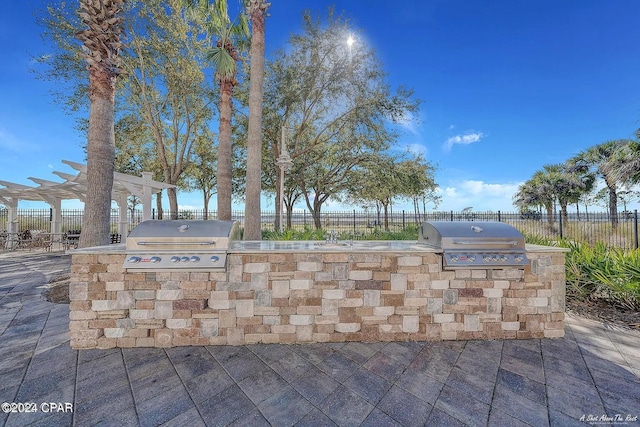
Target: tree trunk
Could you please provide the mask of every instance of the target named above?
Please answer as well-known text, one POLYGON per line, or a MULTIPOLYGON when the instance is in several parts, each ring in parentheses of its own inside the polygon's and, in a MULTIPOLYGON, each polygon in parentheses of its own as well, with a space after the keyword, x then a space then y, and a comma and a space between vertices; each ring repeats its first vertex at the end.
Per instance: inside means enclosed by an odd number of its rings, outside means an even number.
POLYGON ((157 195, 156 193, 156 211, 157 209, 156 219, 160 220, 163 219, 163 212, 162 193, 158 193, 157 195))
POLYGON ((261 194, 262 172, 262 114, 264 71, 265 31, 265 15, 269 4, 261 0, 250 0, 248 9, 252 26, 250 54, 251 63, 250 72, 249 112, 247 151, 246 194, 244 240, 261 240, 261 194))
POLYGON ((553 209, 552 205, 549 205, 545 206, 547 214, 547 220, 549 227, 552 227, 554 223, 553 210, 553 209))
POLYGON ((114 111, 115 78, 112 78, 91 68, 90 73, 90 107, 87 152, 87 190, 84 208, 84 220, 79 242, 79 248, 105 245, 110 244, 110 218, 115 154, 114 111))
POLYGON ((389 231, 388 210, 388 203, 386 203, 382 206, 384 206, 384 227, 385 231, 389 231))
POLYGON ((176 220, 174 219, 178 219, 178 209, 177 196, 177 192, 176 188, 168 188, 167 191, 167 195, 169 200, 170 208, 170 218, 176 220))
POLYGON ((218 151, 217 178, 217 207, 219 220, 231 220, 232 216, 232 131, 231 123, 232 113, 232 94, 234 85, 233 81, 222 80, 220 84, 221 93, 220 106, 219 138, 218 151))
POLYGON ((609 204, 610 220, 613 228, 616 228, 618 224, 617 201, 617 194, 615 186, 609 186, 609 204))

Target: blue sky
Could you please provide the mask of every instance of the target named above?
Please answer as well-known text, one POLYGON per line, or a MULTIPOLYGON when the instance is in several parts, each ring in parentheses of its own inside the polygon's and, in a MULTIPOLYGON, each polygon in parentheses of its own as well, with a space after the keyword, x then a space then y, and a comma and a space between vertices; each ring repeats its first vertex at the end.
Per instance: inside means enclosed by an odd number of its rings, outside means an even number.
MULTIPOLYGON (((489 0, 353 0, 332 1, 273 0, 266 26, 267 54, 284 45, 290 33, 300 31, 303 8, 325 14, 331 4, 351 21, 356 42, 373 47, 384 65, 391 86, 407 85, 422 102, 419 118, 405 130, 399 144, 424 153, 427 159, 438 166, 436 177, 443 198, 438 210, 515 210, 510 200, 517 187, 545 164, 561 162, 588 147, 611 139, 628 138, 640 127, 640 28, 637 23, 640 7, 638 0, 565 0, 561 1, 489 0)), ((73 173, 61 160, 84 161, 81 136, 73 129, 74 119, 63 112, 49 93, 50 83, 37 80, 31 71, 31 56, 44 53, 34 12, 48 2, 36 0, 25 2, 0 2, 0 38, 3 66, 0 93, 0 180, 35 186, 28 176, 58 181, 52 170, 73 173)), ((202 208, 201 194, 178 194, 179 206, 202 208)), ((48 205, 23 201, 20 208, 43 207, 48 205)), ((81 207, 80 202, 68 201, 62 207, 81 207)), ((335 203, 326 208, 340 208, 335 203)))

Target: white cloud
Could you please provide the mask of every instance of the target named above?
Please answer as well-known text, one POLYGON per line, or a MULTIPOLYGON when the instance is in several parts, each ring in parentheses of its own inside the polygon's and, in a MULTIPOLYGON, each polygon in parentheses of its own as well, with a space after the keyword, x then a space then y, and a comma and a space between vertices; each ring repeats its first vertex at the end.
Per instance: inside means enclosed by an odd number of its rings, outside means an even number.
POLYGON ((480 141, 485 135, 481 132, 469 132, 471 133, 466 133, 462 135, 458 135, 451 137, 447 139, 444 145, 445 150, 450 150, 453 146, 457 144, 462 145, 468 145, 472 143, 480 141))
POLYGON ((483 181, 473 180, 467 180, 458 182, 451 182, 448 186, 440 188, 439 192, 442 197, 442 201, 437 210, 454 211, 459 211, 467 207, 472 207, 474 211, 495 211, 499 210, 507 212, 516 210, 512 202, 512 197, 518 190, 520 183, 487 183, 483 181))

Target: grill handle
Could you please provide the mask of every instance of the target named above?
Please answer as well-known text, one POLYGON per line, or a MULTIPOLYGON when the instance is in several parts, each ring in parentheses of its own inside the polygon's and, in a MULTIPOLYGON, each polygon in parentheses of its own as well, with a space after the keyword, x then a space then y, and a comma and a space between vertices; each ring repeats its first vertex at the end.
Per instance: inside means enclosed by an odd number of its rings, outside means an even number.
POLYGON ((202 242, 181 242, 159 241, 147 242, 145 241, 141 241, 136 243, 139 245, 160 245, 158 246, 169 245, 198 246, 202 246, 215 245, 216 241, 202 242))
POLYGON ((514 240, 510 241, 457 241, 455 240, 451 243, 455 244, 464 245, 508 245, 515 246, 519 245, 519 242, 514 240))

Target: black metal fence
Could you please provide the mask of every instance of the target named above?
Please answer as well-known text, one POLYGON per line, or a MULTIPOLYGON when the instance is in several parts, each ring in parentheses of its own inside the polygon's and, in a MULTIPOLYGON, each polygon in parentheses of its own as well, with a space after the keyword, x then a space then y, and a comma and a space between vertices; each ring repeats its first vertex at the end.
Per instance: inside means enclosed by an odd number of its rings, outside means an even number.
MULTIPOLYGON (((545 213, 535 212, 520 213, 516 212, 470 212, 436 211, 418 215, 408 211, 392 211, 386 216, 375 211, 354 210, 323 212, 319 218, 321 229, 363 236, 381 230, 397 232, 414 228, 423 221, 459 221, 463 220, 480 221, 497 221, 509 223, 529 237, 552 240, 565 239, 594 244, 600 241, 608 246, 627 249, 638 248, 638 210, 621 212, 613 219, 609 213, 573 213, 564 218, 556 213, 549 219, 545 213)), ((30 210, 18 210, 17 218, 19 231, 27 230, 49 232, 52 215, 51 209, 30 210)), ((284 229, 302 230, 315 228, 314 218, 309 212, 303 210, 292 212, 289 219, 283 214, 284 229)), ((83 210, 62 210, 62 233, 82 229, 83 210)), ((180 210, 176 217, 183 219, 216 219, 218 214, 214 211, 194 210, 180 210)), ((275 227, 276 213, 272 211, 263 211, 262 216, 263 229, 273 231, 275 227)), ((142 221, 142 211, 128 212, 130 230, 142 221)), ((7 230, 8 215, 6 210, 0 210, 0 231, 7 230)), ((118 210, 114 209, 111 214, 112 222, 111 233, 118 233, 118 210)), ((232 218, 244 223, 244 211, 233 211, 232 218)), ((164 219, 171 219, 171 213, 166 211, 160 216, 164 219)), ((159 219, 160 215, 154 210, 151 215, 155 219, 159 219)))

